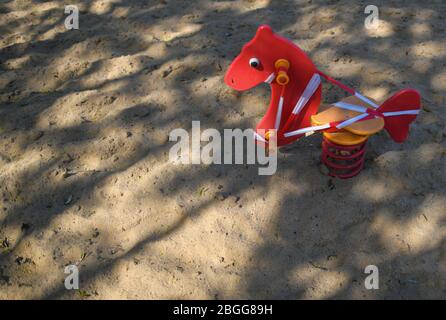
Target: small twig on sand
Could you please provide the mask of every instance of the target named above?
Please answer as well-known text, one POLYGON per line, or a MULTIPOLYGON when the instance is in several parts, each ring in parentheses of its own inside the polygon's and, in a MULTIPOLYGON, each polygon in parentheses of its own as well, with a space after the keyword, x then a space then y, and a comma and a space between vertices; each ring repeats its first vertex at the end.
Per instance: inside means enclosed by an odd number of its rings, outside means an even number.
POLYGON ((64 172, 63 177, 66 178, 67 178, 73 175, 75 175, 79 173, 94 173, 103 172, 103 170, 77 170, 73 171, 73 170, 68 169, 64 172))
POLYGON ((316 265, 316 264, 311 261, 309 263, 314 267, 318 269, 325 270, 323 271, 328 271, 328 268, 316 265))

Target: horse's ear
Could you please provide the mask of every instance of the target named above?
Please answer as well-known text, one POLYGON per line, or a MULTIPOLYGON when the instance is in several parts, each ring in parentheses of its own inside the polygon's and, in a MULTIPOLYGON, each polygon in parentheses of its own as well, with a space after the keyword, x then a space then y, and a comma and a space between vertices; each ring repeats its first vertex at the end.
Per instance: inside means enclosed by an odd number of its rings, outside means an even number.
POLYGON ((268 25, 262 25, 258 27, 257 31, 256 36, 270 36, 274 33, 273 32, 272 28, 268 25))

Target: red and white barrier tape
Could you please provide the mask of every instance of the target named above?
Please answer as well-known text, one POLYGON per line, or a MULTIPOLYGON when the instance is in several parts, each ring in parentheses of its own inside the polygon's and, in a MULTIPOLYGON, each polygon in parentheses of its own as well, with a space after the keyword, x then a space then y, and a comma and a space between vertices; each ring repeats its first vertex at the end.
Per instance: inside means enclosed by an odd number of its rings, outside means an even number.
POLYGON ((380 113, 372 109, 366 109, 369 111, 344 121, 331 122, 326 124, 315 126, 308 127, 285 133, 284 134, 285 137, 290 137, 306 133, 318 131, 325 130, 332 128, 340 129, 359 121, 369 120, 365 118, 386 117, 392 116, 411 115, 417 115, 420 111, 419 109, 413 110, 406 110, 402 111, 388 112, 380 113))

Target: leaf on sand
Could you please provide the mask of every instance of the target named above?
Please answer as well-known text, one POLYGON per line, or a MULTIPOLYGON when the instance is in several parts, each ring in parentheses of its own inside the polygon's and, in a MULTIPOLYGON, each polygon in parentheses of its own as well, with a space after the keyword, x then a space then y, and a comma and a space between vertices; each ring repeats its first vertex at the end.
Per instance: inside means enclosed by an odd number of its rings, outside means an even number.
POLYGON ((207 187, 202 187, 201 189, 200 187, 199 194, 200 196, 204 196, 206 192, 208 189, 207 187))
POLYGON ((83 290, 79 290, 77 291, 80 296, 80 297, 85 298, 89 297, 92 295, 87 292, 83 290))
POLYGON ((84 251, 81 255, 80 262, 81 260, 81 262, 85 260, 85 257, 86 259, 89 255, 89 253, 85 252, 84 251))

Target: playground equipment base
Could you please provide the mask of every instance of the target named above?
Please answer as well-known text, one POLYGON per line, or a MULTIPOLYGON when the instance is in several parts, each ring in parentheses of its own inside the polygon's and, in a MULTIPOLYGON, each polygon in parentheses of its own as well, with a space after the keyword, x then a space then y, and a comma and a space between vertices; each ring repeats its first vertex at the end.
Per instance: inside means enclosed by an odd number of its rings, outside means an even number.
POLYGON ((360 173, 364 165, 366 146, 367 140, 364 141, 358 144, 346 146, 337 144, 331 141, 324 136, 322 143, 322 153, 321 160, 329 170, 329 176, 345 179, 351 178, 360 173))

